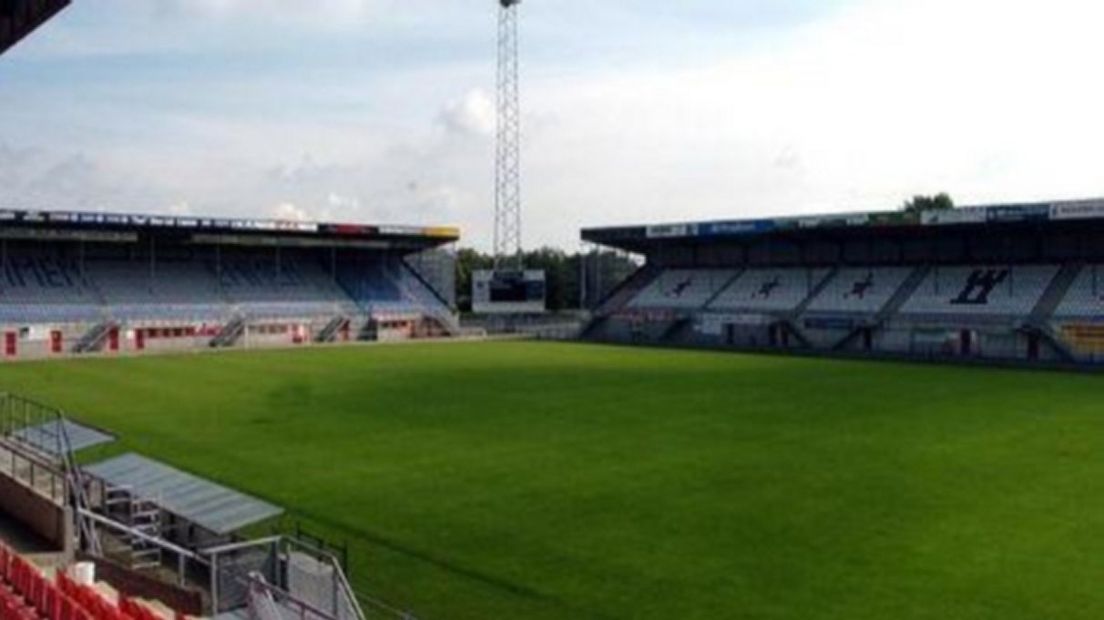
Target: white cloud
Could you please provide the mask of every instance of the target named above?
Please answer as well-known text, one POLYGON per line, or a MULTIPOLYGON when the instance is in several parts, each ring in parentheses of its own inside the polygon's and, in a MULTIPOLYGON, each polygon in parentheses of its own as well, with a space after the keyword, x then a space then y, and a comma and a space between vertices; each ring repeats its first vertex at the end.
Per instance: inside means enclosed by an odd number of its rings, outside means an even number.
POLYGON ((473 89, 461 98, 448 102, 439 116, 439 121, 448 132, 484 136, 492 136, 496 126, 496 115, 495 104, 492 96, 482 89, 473 89))
POLYGON ((172 215, 183 216, 195 215, 190 204, 186 201, 181 201, 170 204, 167 209, 167 212, 172 215))
POLYGON ((300 222, 309 221, 316 218, 311 218, 307 211, 291 203, 284 202, 276 205, 272 210, 270 214, 272 218, 280 220, 300 222))
POLYGON ((828 21, 804 27, 767 48, 714 60, 692 69, 658 72, 643 69, 586 81, 547 83, 528 97, 554 119, 528 143, 527 225, 539 231, 596 224, 750 216, 811 211, 892 208, 914 192, 948 191, 964 201, 999 201, 1104 194, 1095 154, 1104 132, 1096 111, 1104 107, 1104 88, 1096 78, 1095 58, 1104 57, 1104 40, 1092 33, 1104 17, 1101 5, 1063 0, 1046 4, 934 0, 870 3, 828 21))
POLYGON ((146 6, 156 14, 164 17, 197 16, 205 18, 218 17, 228 17, 236 14, 282 16, 288 19, 337 20, 363 17, 381 5, 380 0, 313 0, 307 3, 300 0, 162 0, 135 2, 135 0, 127 0, 136 6, 146 6))

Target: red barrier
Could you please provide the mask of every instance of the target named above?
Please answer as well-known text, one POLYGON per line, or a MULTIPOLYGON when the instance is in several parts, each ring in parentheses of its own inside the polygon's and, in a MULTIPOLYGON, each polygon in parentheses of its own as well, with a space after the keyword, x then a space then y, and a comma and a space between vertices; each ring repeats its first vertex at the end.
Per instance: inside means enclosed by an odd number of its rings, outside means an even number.
MULTIPOLYGON (((0 544, 0 620, 161 620, 160 616, 145 606, 121 595, 117 604, 113 604, 91 587, 78 584, 61 572, 57 573, 56 579, 52 582, 27 561, 4 546, 0 544)), ((182 615, 176 613, 176 620, 185 620, 182 615)))
MULTIPOLYGON (((62 590, 61 585, 55 585, 32 565, 6 547, 0 545, 0 620, 96 620, 62 590)), ((123 620, 121 616, 111 615, 109 620, 123 620)))

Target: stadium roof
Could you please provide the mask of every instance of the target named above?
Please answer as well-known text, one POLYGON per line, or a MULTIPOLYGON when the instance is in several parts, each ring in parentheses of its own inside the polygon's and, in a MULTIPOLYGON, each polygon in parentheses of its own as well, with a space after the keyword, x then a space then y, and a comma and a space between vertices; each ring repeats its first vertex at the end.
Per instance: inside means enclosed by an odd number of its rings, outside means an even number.
POLYGON ((110 241, 136 241, 139 234, 172 236, 199 243, 235 243, 245 245, 267 245, 292 244, 307 245, 354 244, 417 249, 447 244, 458 240, 461 232, 455 227, 441 226, 437 227, 314 222, 267 219, 251 219, 93 212, 53 211, 0 209, 0 236, 7 238, 29 238, 39 240, 59 240, 72 239, 110 241))
POLYGON ((0 54, 2 54, 70 4, 70 0, 0 0, 0 54))
POLYGON ((667 243, 730 241, 760 237, 837 233, 853 233, 861 235, 884 234, 893 231, 909 232, 939 230, 949 227, 971 227, 1012 224, 1058 224, 1083 225, 1087 221, 1104 224, 1104 199, 958 207, 951 210, 934 210, 919 213, 900 211, 863 212, 769 218, 676 223, 584 229, 581 234, 584 241, 635 251, 640 251, 667 243))
POLYGON ((283 509, 208 480, 183 472, 168 465, 133 453, 127 454, 82 468, 86 473, 111 485, 130 488, 138 497, 155 502, 167 511, 218 535, 227 535, 248 526, 282 514, 283 509))
MULTIPOLYGON (((56 420, 24 428, 13 433, 14 437, 46 453, 56 455, 61 444, 59 436, 59 425, 56 420)), ((68 439, 69 447, 73 452, 100 445, 111 443, 115 441, 115 437, 99 430, 66 419, 62 424, 68 439)))

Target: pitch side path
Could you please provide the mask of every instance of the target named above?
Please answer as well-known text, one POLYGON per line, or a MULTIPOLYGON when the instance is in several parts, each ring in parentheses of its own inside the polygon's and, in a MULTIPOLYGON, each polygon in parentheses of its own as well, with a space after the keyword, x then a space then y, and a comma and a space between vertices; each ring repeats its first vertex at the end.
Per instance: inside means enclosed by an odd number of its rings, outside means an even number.
POLYGON ((21 364, 0 367, 0 387, 58 405, 123 436, 123 443, 85 459, 133 449, 280 503, 310 528, 352 545, 352 578, 359 589, 415 611, 423 620, 597 618, 957 619, 1104 618, 1104 376, 822 360, 544 343, 509 342, 302 350, 21 364))

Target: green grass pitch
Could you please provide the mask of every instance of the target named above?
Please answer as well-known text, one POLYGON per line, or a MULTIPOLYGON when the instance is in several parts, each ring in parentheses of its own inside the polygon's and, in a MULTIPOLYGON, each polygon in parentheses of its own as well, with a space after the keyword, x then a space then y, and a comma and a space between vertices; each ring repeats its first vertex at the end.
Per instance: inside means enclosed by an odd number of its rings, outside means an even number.
POLYGON ((354 583, 371 594, 410 608, 425 619, 526 618, 1013 619, 1104 618, 1104 377, 539 343, 457 343, 22 364, 0 367, 0 387, 64 407, 79 417, 122 434, 125 446, 278 502, 312 528, 352 545, 354 583))

